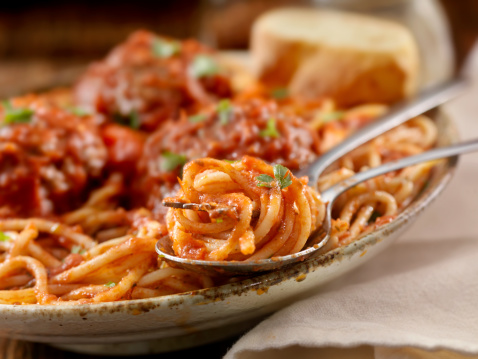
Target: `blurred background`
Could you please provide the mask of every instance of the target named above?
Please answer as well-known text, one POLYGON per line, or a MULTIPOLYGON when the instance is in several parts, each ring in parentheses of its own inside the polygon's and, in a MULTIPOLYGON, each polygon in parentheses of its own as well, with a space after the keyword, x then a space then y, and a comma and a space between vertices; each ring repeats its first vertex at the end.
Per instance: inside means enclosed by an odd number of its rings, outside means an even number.
POLYGON ((434 73, 448 73, 460 66, 478 35, 478 1, 474 0, 277 0, 163 0, 154 2, 142 0, 128 1, 117 0, 101 2, 90 0, 75 3, 57 0, 37 1, 0 2, 0 96, 9 96, 33 89, 40 89, 48 83, 61 85, 69 82, 91 60, 102 58, 112 46, 122 41, 135 29, 144 28, 177 38, 197 37, 204 42, 221 49, 247 49, 250 27, 255 18, 265 11, 277 6, 290 5, 332 7, 392 18, 406 24, 415 33, 425 55, 427 68, 434 68, 434 73))

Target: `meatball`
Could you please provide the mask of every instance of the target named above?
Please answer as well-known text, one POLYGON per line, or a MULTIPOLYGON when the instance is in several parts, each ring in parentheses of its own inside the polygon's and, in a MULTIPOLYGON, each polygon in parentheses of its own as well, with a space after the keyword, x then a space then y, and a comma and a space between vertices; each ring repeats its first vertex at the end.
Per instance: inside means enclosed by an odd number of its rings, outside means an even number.
POLYGON ((107 152, 101 137, 94 117, 75 115, 67 110, 53 106, 43 99, 33 96, 21 97, 3 103, 0 110, 0 215, 7 216, 13 215, 20 216, 51 215, 73 208, 82 200, 90 179, 99 177, 107 160, 107 152))
POLYGON ((164 120, 178 117, 181 110, 188 112, 196 112, 200 107, 213 103, 219 99, 231 96, 231 85, 226 73, 219 65, 212 50, 194 40, 178 41, 158 36, 146 31, 139 31, 134 33, 122 44, 113 49, 103 61, 92 64, 75 86, 75 101, 84 108, 105 114, 116 120, 147 131, 156 130, 164 120))

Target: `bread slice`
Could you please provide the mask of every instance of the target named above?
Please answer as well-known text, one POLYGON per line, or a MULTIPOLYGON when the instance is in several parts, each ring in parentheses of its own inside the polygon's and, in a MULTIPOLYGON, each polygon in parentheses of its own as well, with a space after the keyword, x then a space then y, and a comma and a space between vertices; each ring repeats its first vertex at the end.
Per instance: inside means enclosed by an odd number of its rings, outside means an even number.
POLYGON ((253 26, 251 42, 252 68, 257 77, 270 87, 289 87, 291 94, 310 99, 330 97, 345 106, 371 102, 392 103, 416 93, 419 65, 419 56, 417 46, 411 33, 406 27, 394 22, 367 16, 335 11, 304 8, 282 8, 262 15, 253 26))

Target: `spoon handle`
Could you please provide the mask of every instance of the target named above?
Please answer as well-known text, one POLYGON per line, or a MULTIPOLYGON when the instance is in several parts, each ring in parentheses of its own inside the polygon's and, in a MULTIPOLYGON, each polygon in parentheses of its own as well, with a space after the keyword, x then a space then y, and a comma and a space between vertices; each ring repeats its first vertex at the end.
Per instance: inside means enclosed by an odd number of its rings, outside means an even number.
POLYGON ((426 90, 417 97, 404 101, 392 107, 390 111, 379 119, 359 130, 313 162, 305 169, 298 172, 297 176, 308 176, 310 185, 316 189, 316 185, 319 177, 326 168, 334 162, 355 148, 394 128, 410 119, 423 113, 455 97, 465 89, 468 83, 464 77, 459 77, 443 83, 430 89, 426 90))
POLYGON ((478 139, 472 140, 449 146, 434 149, 424 152, 423 153, 387 163, 382 165, 356 174, 338 183, 322 192, 321 196, 323 201, 332 203, 339 195, 358 184, 383 174, 420 163, 454 156, 460 154, 471 152, 478 151, 478 139))

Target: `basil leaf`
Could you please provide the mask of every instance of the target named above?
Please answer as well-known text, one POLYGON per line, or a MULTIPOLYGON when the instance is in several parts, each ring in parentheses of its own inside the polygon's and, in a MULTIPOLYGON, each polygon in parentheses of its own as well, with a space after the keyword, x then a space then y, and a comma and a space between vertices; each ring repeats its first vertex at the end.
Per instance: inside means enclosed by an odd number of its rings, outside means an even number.
POLYGON ((155 38, 152 43, 152 51, 155 56, 161 58, 167 58, 175 55, 179 53, 181 49, 181 44, 177 41, 172 40, 170 41, 159 38, 155 38))
POLYGON ((193 77, 198 78, 212 76, 218 73, 220 69, 216 61, 212 57, 205 55, 197 55, 193 60, 190 66, 190 70, 193 77))
POLYGON ((277 128, 276 127, 276 120, 273 118, 272 118, 268 120, 266 127, 266 129, 260 131, 259 135, 262 137, 276 138, 280 137, 280 134, 277 128))
POLYGON ((35 112, 33 110, 26 108, 13 108, 10 101, 3 101, 2 104, 4 108, 4 115, 3 124, 6 125, 18 123, 28 123, 32 120, 32 116, 35 112))
POLYGON ((169 151, 165 151, 161 154, 162 158, 162 161, 160 167, 162 171, 164 171, 168 172, 174 170, 179 167, 183 165, 187 162, 187 159, 185 155, 176 154, 169 151))

